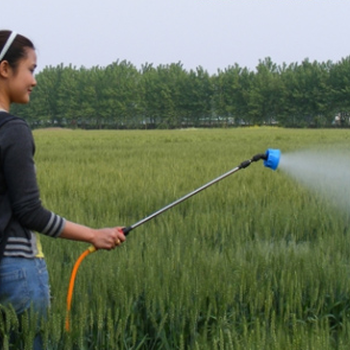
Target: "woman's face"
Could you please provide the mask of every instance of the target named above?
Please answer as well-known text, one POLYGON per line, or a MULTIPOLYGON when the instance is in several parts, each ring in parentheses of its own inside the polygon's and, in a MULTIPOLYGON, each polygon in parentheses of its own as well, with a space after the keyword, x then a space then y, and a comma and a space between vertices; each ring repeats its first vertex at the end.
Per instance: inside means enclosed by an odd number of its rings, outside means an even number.
POLYGON ((28 103, 30 99, 30 95, 32 90, 36 85, 36 80, 34 76, 34 71, 37 65, 37 57, 35 52, 31 47, 26 49, 27 56, 19 60, 16 70, 11 69, 11 70, 8 82, 9 84, 9 95, 10 103, 28 103))

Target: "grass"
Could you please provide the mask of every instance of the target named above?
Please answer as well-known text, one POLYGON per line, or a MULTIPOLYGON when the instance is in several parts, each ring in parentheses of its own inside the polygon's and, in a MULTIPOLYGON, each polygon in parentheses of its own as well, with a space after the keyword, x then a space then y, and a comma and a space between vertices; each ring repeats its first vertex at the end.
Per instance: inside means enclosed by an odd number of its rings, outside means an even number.
MULTIPOLYGON (((64 332, 65 301, 70 273, 75 261, 87 244, 42 238, 50 275, 53 299, 50 320, 43 328, 48 349, 289 349, 347 349, 350 335, 349 218, 280 171, 274 172, 264 167, 260 162, 242 170, 131 232, 124 246, 111 252, 99 251, 85 258, 78 273, 73 300, 72 332, 64 332)), ((226 172, 252 156, 269 148, 280 148, 282 153, 315 147, 349 146, 350 134, 345 130, 298 130, 274 128, 250 128, 246 129, 152 131, 94 131, 36 130, 34 134, 37 146, 36 163, 42 199, 45 206, 70 220, 94 227, 130 225, 226 172)))

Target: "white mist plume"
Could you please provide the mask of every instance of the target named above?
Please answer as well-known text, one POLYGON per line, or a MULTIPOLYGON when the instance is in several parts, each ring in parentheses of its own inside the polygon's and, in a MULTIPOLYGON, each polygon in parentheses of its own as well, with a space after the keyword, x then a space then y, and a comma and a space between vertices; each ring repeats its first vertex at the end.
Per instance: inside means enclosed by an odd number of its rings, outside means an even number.
POLYGON ((349 151, 333 149, 324 151, 320 150, 304 151, 300 151, 292 153, 282 154, 280 160, 279 169, 286 173, 305 186, 330 199, 333 204, 348 212, 350 211, 350 155, 349 151))

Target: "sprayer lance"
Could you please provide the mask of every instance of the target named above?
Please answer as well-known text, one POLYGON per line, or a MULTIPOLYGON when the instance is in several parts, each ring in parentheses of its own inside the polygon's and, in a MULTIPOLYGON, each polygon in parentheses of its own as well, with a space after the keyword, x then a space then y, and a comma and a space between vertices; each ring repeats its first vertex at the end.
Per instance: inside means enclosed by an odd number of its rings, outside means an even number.
POLYGON ((132 230, 136 228, 166 211, 171 208, 184 201, 207 188, 241 169, 243 169, 247 167, 253 162, 259 161, 260 159, 264 160, 264 165, 273 169, 274 171, 277 167, 278 163, 280 154, 280 150, 273 150, 269 149, 265 154, 258 154, 254 156, 250 159, 243 162, 238 166, 222 175, 218 177, 197 189, 191 192, 150 215, 132 225, 125 228, 123 228, 123 232, 126 236, 132 230), (272 161, 268 158, 274 155, 272 161))

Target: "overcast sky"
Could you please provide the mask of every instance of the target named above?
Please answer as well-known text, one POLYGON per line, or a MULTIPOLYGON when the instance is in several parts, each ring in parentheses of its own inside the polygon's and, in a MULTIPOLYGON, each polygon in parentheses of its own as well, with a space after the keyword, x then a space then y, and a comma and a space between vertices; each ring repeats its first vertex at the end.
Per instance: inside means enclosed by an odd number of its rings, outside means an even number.
POLYGON ((77 67, 105 66, 119 59, 129 61, 138 68, 146 62, 156 65, 175 63, 181 61, 187 70, 201 66, 211 74, 235 64, 253 70, 261 58, 270 57, 276 64, 300 62, 306 58, 320 62, 329 60, 336 62, 350 55, 350 1, 346 0, 83 0, 33 0, 29 1, 17 0, 3 0, 1 6, 0 28, 14 30, 29 37, 37 47, 39 71, 46 66, 55 66, 61 63, 65 65, 72 64, 77 67))

